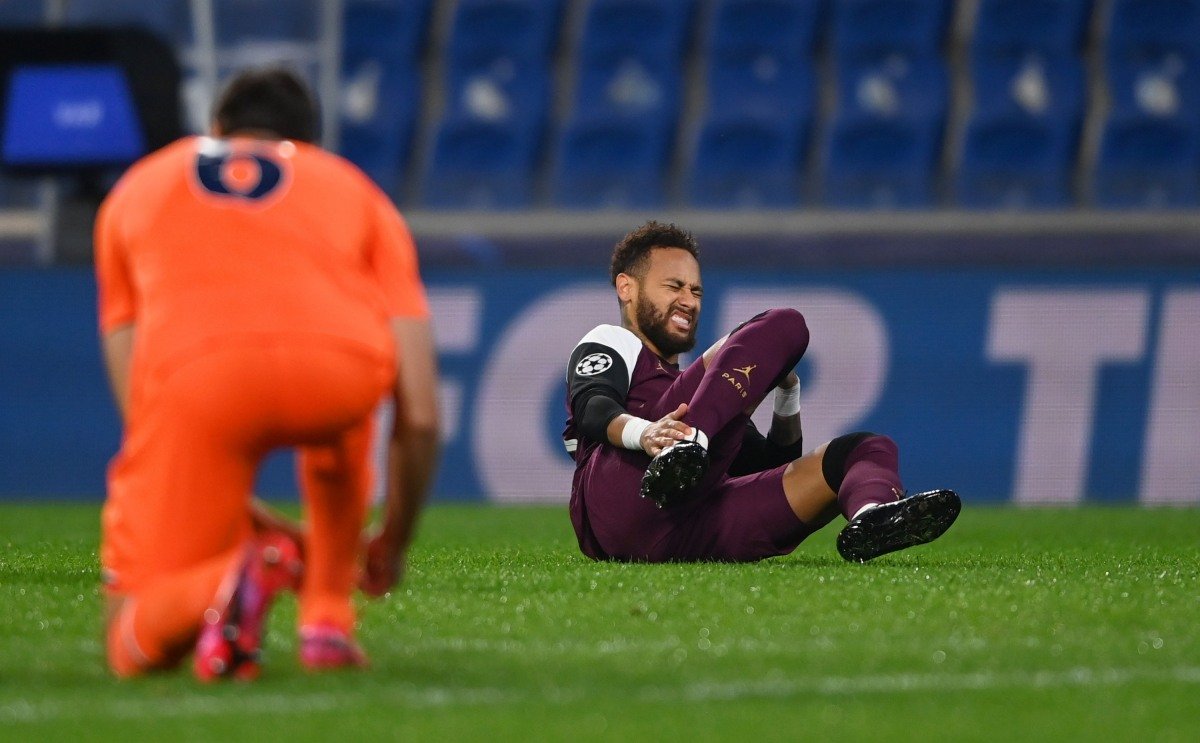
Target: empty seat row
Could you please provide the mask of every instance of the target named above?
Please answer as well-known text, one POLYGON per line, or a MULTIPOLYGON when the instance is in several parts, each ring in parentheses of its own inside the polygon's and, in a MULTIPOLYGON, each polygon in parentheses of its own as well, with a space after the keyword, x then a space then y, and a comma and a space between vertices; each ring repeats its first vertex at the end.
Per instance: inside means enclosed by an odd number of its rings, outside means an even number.
MULTIPOLYGON (((1200 0, 978 0, 967 48, 966 89, 954 87, 946 53, 961 5, 947 0, 455 0, 448 24, 434 26, 431 0, 345 0, 341 149, 400 201, 434 207, 517 208, 545 204, 584 208, 659 204, 674 200, 708 207, 869 206, 919 207, 946 202, 972 207, 1058 207, 1078 203, 1082 194, 1111 205, 1194 205, 1200 154, 1200 0), (1095 162, 1080 162, 1085 123, 1100 112, 1095 162), (1093 28, 1101 30, 1100 84, 1088 80, 1093 28), (1107 109, 1092 106, 1091 90, 1106 85, 1107 109), (435 28, 449 31, 431 48, 435 28), (441 101, 436 113, 425 110, 425 101, 441 101)), ((215 0, 219 33, 230 39, 295 36, 315 23, 320 3, 298 3, 304 12, 284 16, 269 0, 215 0)), ((133 0, 74 0, 66 5, 70 22, 139 20, 184 43, 191 36, 185 0, 145 3, 133 0)), ((31 3, 0 3, 0 22, 30 22, 3 16, 31 3)))
MULTIPOLYGON (((810 201, 838 206, 929 206, 946 193, 951 202, 970 207, 1059 207, 1074 203, 1081 139, 1090 96, 1082 55, 1093 9, 1091 0, 981 0, 969 51, 972 98, 957 151, 948 152, 949 75, 941 52, 952 10, 950 3, 872 0, 825 3, 778 0, 717 0, 697 42, 703 62, 704 101, 693 120, 676 127, 679 105, 678 48, 695 9, 694 3, 593 0, 575 61, 580 68, 569 114, 544 142, 508 136, 526 150, 520 162, 549 161, 545 182, 551 204, 591 207, 661 203, 671 195, 670 163, 683 161, 679 196, 697 206, 789 206, 810 201), (825 9, 830 15, 827 37, 833 59, 836 104, 827 119, 818 118, 815 54, 825 9), (639 32, 658 27, 668 30, 651 53, 639 32)), ((1150 10, 1117 0, 1111 6, 1112 44, 1107 48, 1114 107, 1104 129, 1094 183, 1097 200, 1108 205, 1180 204, 1196 197, 1180 184, 1195 181, 1196 158, 1187 152, 1195 126, 1183 120, 1197 111, 1188 74, 1195 38, 1172 28, 1165 38, 1155 32, 1177 17, 1188 28, 1196 2, 1149 0, 1150 10), (1165 172, 1174 152, 1177 174, 1165 172), (1138 171, 1138 179, 1121 172, 1126 166, 1138 171)), ((464 161, 439 148, 426 168, 426 183, 442 179, 464 161)), ((528 184, 513 189, 511 173, 496 189, 526 206, 537 190, 528 184)), ((477 187, 468 205, 500 204, 477 187)), ((454 205, 455 195, 441 194, 438 204, 454 205)))

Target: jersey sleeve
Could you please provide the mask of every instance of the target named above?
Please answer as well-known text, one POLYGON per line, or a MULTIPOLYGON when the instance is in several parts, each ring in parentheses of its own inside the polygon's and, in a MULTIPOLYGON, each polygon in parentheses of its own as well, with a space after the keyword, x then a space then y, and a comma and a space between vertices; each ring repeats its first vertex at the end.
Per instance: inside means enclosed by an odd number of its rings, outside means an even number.
POLYGON ((428 303, 425 288, 420 277, 416 247, 407 225, 400 214, 382 192, 376 192, 373 197, 371 243, 368 247, 368 261, 382 289, 389 315, 395 317, 424 318, 429 316, 428 303))
POLYGON ((589 332, 576 346, 571 355, 567 372, 567 386, 573 416, 580 431, 593 440, 606 441, 604 431, 610 421, 623 412, 637 359, 642 347, 641 341, 626 329, 609 325, 601 325, 589 332))
POLYGON ((122 326, 136 322, 138 311, 138 298, 128 259, 127 248, 120 227, 119 189, 114 191, 102 206, 97 216, 94 233, 95 268, 98 288, 98 319, 101 332, 106 334, 122 326))

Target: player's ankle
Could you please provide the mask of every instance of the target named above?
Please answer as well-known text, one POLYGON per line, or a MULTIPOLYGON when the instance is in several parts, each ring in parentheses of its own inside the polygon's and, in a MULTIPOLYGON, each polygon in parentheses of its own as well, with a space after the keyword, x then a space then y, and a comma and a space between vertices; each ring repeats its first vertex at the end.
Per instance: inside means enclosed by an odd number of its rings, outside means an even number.
POLYGON ((857 518, 867 512, 881 505, 881 503, 867 503, 858 509, 850 518, 851 521, 857 518))

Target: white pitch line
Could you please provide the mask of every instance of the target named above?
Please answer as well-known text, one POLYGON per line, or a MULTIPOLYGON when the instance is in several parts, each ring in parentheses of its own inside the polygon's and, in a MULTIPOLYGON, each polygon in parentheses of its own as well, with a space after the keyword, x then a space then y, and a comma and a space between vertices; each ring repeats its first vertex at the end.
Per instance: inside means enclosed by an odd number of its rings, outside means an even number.
MULTIPOLYGON (((1143 681, 1170 681, 1184 683, 1200 683, 1200 667, 1182 667, 1167 669, 1100 669, 1080 667, 1061 671, 978 672, 961 674, 902 674, 838 677, 786 678, 730 682, 705 682, 683 686, 682 695, 687 701, 704 702, 750 698, 788 697, 799 694, 840 695, 859 693, 894 693, 959 690, 988 690, 1014 688, 1047 688, 1121 686, 1143 681)), ((662 701, 677 701, 681 691, 660 689, 662 701)))
MULTIPOLYGON (((381 700, 403 708, 441 708, 459 706, 492 706, 532 703, 562 706, 586 701, 591 696, 589 690, 555 687, 538 692, 521 692, 508 688, 485 687, 467 688, 407 684, 379 688, 376 693, 332 694, 327 693, 255 694, 251 685, 241 697, 213 696, 200 691, 165 704, 159 699, 102 700, 96 708, 81 700, 18 700, 0 704, 0 722, 42 722, 66 719, 128 719, 203 718, 242 713, 291 715, 377 706, 381 700)), ((1171 668, 1076 668, 1064 670, 999 672, 895 674, 758 679, 728 682, 698 682, 677 686, 651 686, 636 693, 636 701, 652 703, 702 703, 762 698, 786 698, 799 695, 838 696, 860 693, 902 693, 969 689, 983 691, 1016 688, 1120 687, 1139 682, 1167 682, 1200 684, 1200 667, 1187 666, 1171 668)))

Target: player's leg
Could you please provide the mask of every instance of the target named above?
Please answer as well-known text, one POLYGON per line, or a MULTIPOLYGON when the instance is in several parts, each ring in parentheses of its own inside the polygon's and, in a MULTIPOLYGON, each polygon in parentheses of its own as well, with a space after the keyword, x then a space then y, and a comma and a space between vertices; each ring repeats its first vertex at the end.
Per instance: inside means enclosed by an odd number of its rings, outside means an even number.
POLYGON ((705 354, 703 375, 688 401, 689 409, 683 420, 704 431, 719 432, 731 422, 757 407, 771 390, 796 366, 808 347, 809 332, 803 317, 798 311, 784 308, 766 311, 747 321, 731 333, 714 353, 705 354))
MULTIPOLYGON (((684 372, 668 390, 653 413, 660 417, 684 402, 689 405, 683 420, 699 431, 694 442, 685 441, 663 450, 651 462, 641 485, 644 496, 664 505, 675 502, 700 482, 710 461, 729 463, 740 444, 746 418, 798 363, 808 346, 809 334, 803 315, 793 309, 774 309, 762 313, 741 325, 684 372)), ((706 483, 712 484, 722 472, 715 472, 706 483)))
POLYGON ((306 517, 305 575, 300 594, 301 661, 310 669, 365 664, 365 657, 352 641, 355 614, 350 600, 358 579, 361 542, 372 487, 371 448, 374 410, 393 381, 393 364, 335 348, 296 348, 280 387, 285 400, 284 430, 293 443, 301 444, 297 464, 306 517))
POLYGON ((709 560, 747 562, 790 553, 809 535, 826 523, 832 515, 814 499, 808 520, 800 516, 784 492, 784 476, 790 465, 783 466, 741 477, 723 479, 698 497, 670 510, 672 530, 655 543, 650 553, 642 558, 653 562, 676 561, 704 561, 709 560))
POLYGON ((372 424, 369 417, 362 424, 347 432, 334 444, 302 448, 298 460, 306 513, 306 572, 300 596, 299 618, 302 662, 310 668, 364 664, 365 657, 352 642, 355 614, 350 598, 357 583, 362 533, 368 511, 372 478, 369 464, 372 424))
POLYGON ((802 314, 792 309, 783 308, 765 311, 744 323, 708 349, 673 382, 651 413, 655 417, 661 417, 687 402, 690 408, 684 418, 690 424, 714 435, 739 415, 754 410, 799 362, 809 344, 809 332, 802 314))
POLYGON ((131 595, 109 595, 110 607, 107 628, 107 652, 110 669, 120 678, 176 666, 194 647, 204 611, 210 606, 223 577, 229 573, 237 559, 237 549, 221 554, 190 569, 165 574, 131 595))
POLYGON ((952 491, 933 491, 902 498, 896 446, 890 438, 863 432, 840 437, 788 465, 747 476, 725 479, 693 501, 671 511, 676 528, 657 544, 657 551, 648 557, 653 561, 682 560, 721 560, 748 561, 790 553, 806 536, 832 521, 840 511, 849 521, 838 540, 839 551, 847 560, 864 561, 885 553, 927 542, 942 534, 957 516, 960 501, 952 491))
POLYGON ((110 471, 108 501, 105 508, 103 561, 112 581, 110 591, 124 599, 110 622, 109 642, 110 664, 119 675, 128 675, 174 665, 194 646, 207 612, 218 602, 220 585, 236 572, 252 536, 247 505, 256 465, 262 453, 255 441, 256 394, 242 385, 244 365, 220 355, 190 361, 151 390, 143 391, 133 407, 123 449, 110 471))
POLYGON ((880 555, 931 541, 946 531, 956 519, 961 507, 957 494, 948 490, 929 491, 906 496, 899 475, 898 447, 889 437, 867 432, 859 432, 836 438, 810 455, 792 464, 784 480, 789 501, 800 517, 816 508, 840 511, 849 522, 838 537, 838 552, 847 560, 864 562, 880 555), (819 460, 819 474, 814 468, 819 460))
POLYGON ((688 524, 664 543, 673 553, 669 559, 709 559, 749 561, 790 553, 804 538, 826 525, 845 509, 859 503, 865 495, 856 488, 847 488, 843 496, 827 479, 824 470, 825 455, 831 445, 826 445, 788 464, 748 476, 725 479, 696 499, 695 511, 681 520, 688 524))

